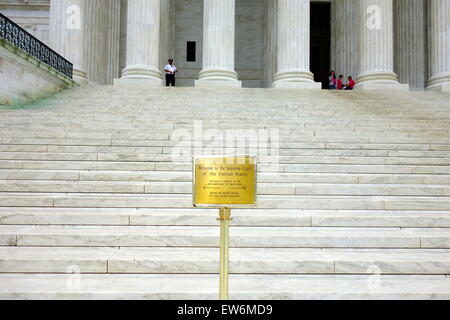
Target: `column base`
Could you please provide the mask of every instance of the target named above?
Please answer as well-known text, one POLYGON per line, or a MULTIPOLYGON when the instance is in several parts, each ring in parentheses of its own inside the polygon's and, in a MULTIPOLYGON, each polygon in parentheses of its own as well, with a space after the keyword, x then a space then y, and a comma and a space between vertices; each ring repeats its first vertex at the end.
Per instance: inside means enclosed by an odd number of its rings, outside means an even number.
POLYGON ((397 82, 390 83, 378 82, 364 82, 355 85, 354 90, 361 91, 410 91, 409 84, 401 84, 397 82))
POLYGON ((387 71, 371 71, 359 75, 356 80, 355 90, 381 91, 409 91, 409 84, 399 84, 398 77, 395 73, 387 71))
POLYGON ((450 83, 445 83, 447 84, 442 84, 431 86, 426 88, 427 91, 435 91, 446 92, 450 92, 450 83))
POLYGON ((148 86, 155 87, 162 86, 162 73, 158 70, 146 65, 129 65, 123 70, 121 79, 114 79, 113 84, 116 85, 148 86))
POLYGON ((199 79, 195 81, 195 87, 227 87, 242 88, 242 82, 238 80, 238 74, 234 70, 216 69, 203 69, 199 74, 199 79))
POLYGON ((77 84, 82 85, 88 85, 89 83, 86 72, 78 70, 74 68, 73 73, 73 79, 77 84))
POLYGON ((448 73, 434 77, 429 80, 428 79, 426 90, 429 91, 433 91, 450 92, 450 75, 448 73))
POLYGON ((318 82, 314 82, 313 74, 309 71, 302 69, 289 69, 277 73, 274 77, 274 81, 272 84, 272 88, 295 89, 315 89, 319 90, 322 89, 322 83, 318 82))

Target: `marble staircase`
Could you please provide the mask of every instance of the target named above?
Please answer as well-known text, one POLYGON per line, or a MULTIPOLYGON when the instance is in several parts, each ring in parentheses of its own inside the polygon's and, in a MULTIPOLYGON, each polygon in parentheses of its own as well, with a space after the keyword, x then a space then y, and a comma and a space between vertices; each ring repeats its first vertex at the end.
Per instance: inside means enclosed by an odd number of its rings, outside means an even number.
MULTIPOLYGON (((31 105, 13 109, 0 106, 0 299, 216 299, 218 295, 219 230, 216 210, 192 208, 192 165, 190 155, 200 152, 207 154, 215 153, 220 142, 195 135, 195 123, 201 122, 202 131, 226 133, 233 129, 269 133, 264 144, 248 142, 248 151, 259 146, 258 207, 251 209, 234 209, 231 231, 230 298, 235 299, 450 299, 450 94, 433 92, 341 92, 300 90, 168 88, 155 89, 102 86, 87 86, 69 90, 31 105), (278 158, 263 156, 275 150, 278 158)), ((223 152, 232 153, 236 149, 224 147, 223 152)))

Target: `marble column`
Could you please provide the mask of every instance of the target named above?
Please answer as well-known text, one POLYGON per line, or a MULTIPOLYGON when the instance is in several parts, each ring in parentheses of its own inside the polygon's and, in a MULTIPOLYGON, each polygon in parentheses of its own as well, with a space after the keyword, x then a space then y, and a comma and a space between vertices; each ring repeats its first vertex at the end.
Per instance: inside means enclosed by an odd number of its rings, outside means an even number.
POLYGON ((50 9, 50 43, 52 48, 68 60, 74 64, 73 79, 80 84, 87 84, 86 67, 84 49, 85 51, 85 10, 86 0, 51 0, 50 9))
POLYGON ((235 70, 235 0, 204 0, 203 37, 203 68, 199 74, 199 78, 194 84, 199 87, 218 86, 242 87, 242 83, 238 79, 238 75, 235 70))
POLYGON ((121 4, 121 0, 110 0, 108 9, 109 15, 108 28, 107 59, 106 80, 106 84, 112 84, 114 78, 118 78, 120 74, 120 24, 121 4))
POLYGON ((322 84, 314 82, 313 74, 309 71, 310 61, 310 0, 277 0, 277 69, 272 86, 275 88, 302 88, 321 89, 322 84))
POLYGON ((332 33, 331 38, 331 69, 335 71, 337 75, 342 74, 346 80, 348 76, 356 77, 358 72, 357 69, 358 65, 357 34, 357 28, 355 28, 355 23, 357 16, 357 0, 334 0, 331 4, 332 33))
POLYGON ((431 90, 450 91, 450 0, 429 0, 429 5, 428 9, 429 13, 428 17, 429 33, 429 78, 427 84, 427 90, 431 90))
POLYGON ((394 69, 398 76, 400 82, 409 84, 411 89, 420 90, 424 90, 427 72, 427 23, 426 19, 427 7, 427 0, 396 0, 394 3, 395 49, 395 60, 394 69))
POLYGON ((264 87, 271 88, 277 68, 276 41, 276 0, 266 0, 265 7, 264 19, 265 23, 265 34, 264 41, 265 45, 264 54, 264 73, 263 71, 264 79, 264 87))
POLYGON ((119 63, 120 17, 120 0, 111 0, 107 1, 101 0, 89 0, 86 4, 85 12, 86 10, 85 28, 86 32, 84 53, 85 57, 87 77, 90 83, 105 85, 112 84, 113 79, 119 77, 119 63))
POLYGON ((84 52, 85 56, 87 77, 90 83, 97 84, 106 84, 106 80, 107 58, 109 54, 107 45, 108 41, 109 0, 107 3, 103 0, 88 0, 86 4, 86 17, 85 21, 86 35, 86 46, 84 52))
MULTIPOLYGON (((161 16, 160 55, 160 68, 163 72, 163 68, 168 62, 168 58, 174 58, 174 36, 175 32, 174 25, 174 21, 175 5, 174 0, 161 0, 161 16)), ((175 60, 175 66, 177 63, 175 60)))
POLYGON ((162 74, 159 69, 160 45, 160 0, 128 0, 127 35, 127 41, 126 66, 122 73, 122 78, 114 81, 115 84, 125 84, 155 86, 162 86, 162 74))
POLYGON ((355 89, 372 90, 409 90, 409 85, 401 85, 398 80, 397 76, 394 72, 394 45, 393 22, 393 0, 358 0, 358 14, 359 20, 357 24, 359 31, 359 74, 356 80, 356 84, 355 89))

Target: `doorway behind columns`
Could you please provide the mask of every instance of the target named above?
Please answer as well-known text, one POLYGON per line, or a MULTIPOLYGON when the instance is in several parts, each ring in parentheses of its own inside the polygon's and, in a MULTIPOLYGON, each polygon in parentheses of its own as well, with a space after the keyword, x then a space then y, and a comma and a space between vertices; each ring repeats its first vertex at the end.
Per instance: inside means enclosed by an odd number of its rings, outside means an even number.
MULTIPOLYGON (((276 38, 274 26, 276 14, 273 7, 274 0, 236 0, 235 68, 244 87, 271 87, 273 80, 273 76, 276 72, 276 38)), ((167 43, 173 47, 164 49, 173 53, 176 65, 180 70, 177 79, 177 86, 193 86, 202 68, 203 50, 203 0, 172 0, 173 6, 172 24, 174 28, 174 39, 167 43), (195 49, 188 50, 188 46, 195 49)), ((328 87, 328 75, 331 63, 330 59, 331 45, 331 2, 311 2, 311 47, 310 70, 314 73, 315 81, 323 83, 323 89, 328 87)), ((164 57, 162 64, 166 62, 166 57, 164 57)))
POLYGON ((314 82, 322 82, 322 89, 328 89, 328 78, 331 62, 330 54, 331 46, 331 4, 323 2, 311 2, 311 9, 310 52, 310 69, 314 76, 314 82))

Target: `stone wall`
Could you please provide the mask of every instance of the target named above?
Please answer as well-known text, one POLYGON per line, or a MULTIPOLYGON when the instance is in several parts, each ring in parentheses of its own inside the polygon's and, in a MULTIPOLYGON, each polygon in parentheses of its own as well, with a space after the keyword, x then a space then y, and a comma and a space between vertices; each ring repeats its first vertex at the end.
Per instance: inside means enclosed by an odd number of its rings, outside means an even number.
POLYGON ((49 45, 49 32, 50 0, 27 0, 26 2, 17 0, 0 0, 0 12, 1 12, 23 28, 28 32, 46 44, 49 45))
POLYGON ((67 88, 76 86, 75 82, 58 72, 52 68, 4 41, 0 39, 0 105, 14 105, 21 104, 42 98, 61 90, 67 88))

